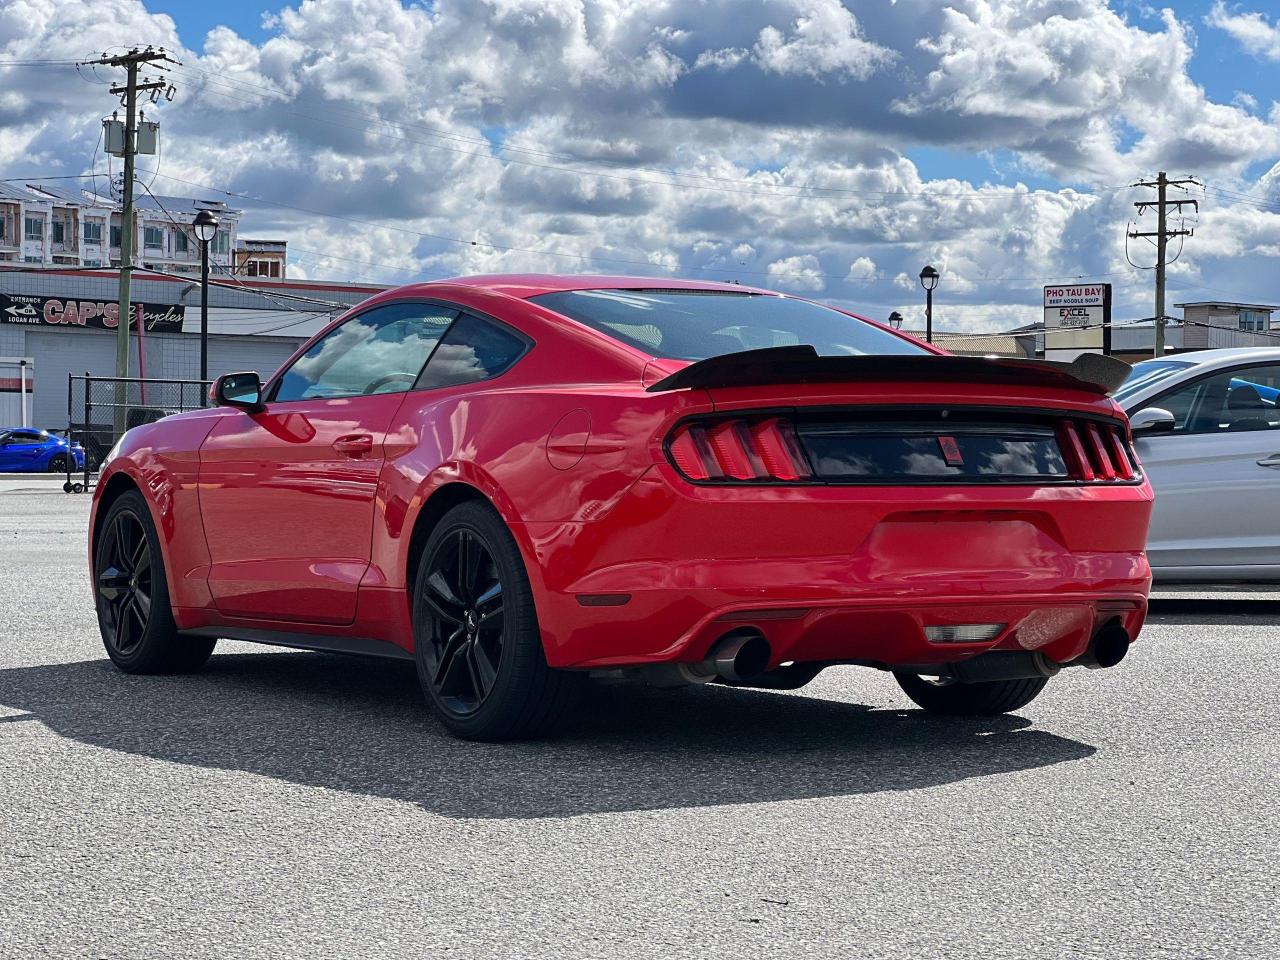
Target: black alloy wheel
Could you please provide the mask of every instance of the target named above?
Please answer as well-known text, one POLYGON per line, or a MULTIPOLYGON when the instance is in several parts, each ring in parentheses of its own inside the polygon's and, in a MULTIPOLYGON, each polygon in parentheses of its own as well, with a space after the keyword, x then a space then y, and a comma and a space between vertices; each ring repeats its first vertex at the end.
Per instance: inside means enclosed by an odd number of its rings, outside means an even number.
POLYGON ((433 615, 424 662, 427 678, 440 701, 453 713, 463 716, 476 712, 493 691, 501 664, 504 644, 503 585, 493 555, 475 531, 460 527, 448 538, 440 541, 428 559, 423 601, 433 615))
POLYGON ((139 491, 131 490, 116 498, 96 519, 93 582, 100 631, 107 654, 116 666, 130 674, 192 672, 209 659, 217 640, 180 634, 173 616, 163 558, 148 505, 139 491))
POLYGON ((118 511, 102 535, 96 580, 96 585, 100 606, 106 613, 103 625, 104 640, 118 655, 127 656, 141 643, 150 622, 154 585, 151 550, 145 530, 139 517, 128 511, 118 511))
POLYGON ((51 458, 48 465, 48 473, 65 473, 67 468, 68 461, 64 455, 59 454, 51 458))
POLYGON ((547 662, 532 591, 523 559, 511 530, 491 505, 474 499, 451 508, 428 536, 414 580, 413 611, 415 658, 422 689, 444 726, 455 735, 470 740, 500 741, 540 737, 562 728, 574 718, 587 681, 585 673, 551 668, 547 662))

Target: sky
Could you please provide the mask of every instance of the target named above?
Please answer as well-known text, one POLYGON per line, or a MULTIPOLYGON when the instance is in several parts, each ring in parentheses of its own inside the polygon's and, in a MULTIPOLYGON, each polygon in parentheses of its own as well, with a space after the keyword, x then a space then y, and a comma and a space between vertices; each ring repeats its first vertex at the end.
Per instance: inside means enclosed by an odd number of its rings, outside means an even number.
POLYGON ((1117 321, 1153 314, 1153 248, 1125 237, 1147 192, 1131 185, 1162 170, 1201 181, 1184 195, 1200 202, 1169 271, 1170 303, 1210 299, 1277 302, 1280 284, 1280 13, 1273 0, 1198 0, 1165 5, 1105 0, 363 0, 95 0, 6 0, 0 4, 0 178, 56 176, 104 190, 119 166, 99 151, 100 119, 115 109, 112 69, 78 67, 70 61, 141 44, 164 46, 181 63, 168 70, 175 97, 147 110, 161 125, 162 153, 139 161, 140 175, 154 193, 218 198, 245 210, 240 235, 289 240, 293 275, 396 283, 488 272, 622 273, 739 281, 833 302, 879 319, 898 309, 911 327, 923 325, 919 269, 928 262, 943 273, 935 298, 936 328, 998 331, 1038 320, 1044 283, 1112 282, 1117 321))

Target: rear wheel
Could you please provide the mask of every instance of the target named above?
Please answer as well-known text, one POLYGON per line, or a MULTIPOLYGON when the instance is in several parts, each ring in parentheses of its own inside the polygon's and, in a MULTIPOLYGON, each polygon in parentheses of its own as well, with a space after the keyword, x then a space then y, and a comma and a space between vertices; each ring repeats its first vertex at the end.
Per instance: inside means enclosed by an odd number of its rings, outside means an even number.
POLYGON ((66 473, 67 469, 67 458, 63 455, 59 454, 51 458, 48 465, 48 472, 53 473, 66 473))
POLYGON ((909 673, 895 672, 894 676, 908 697, 927 712, 945 715, 995 715, 1017 710, 1032 701, 1042 691, 1049 679, 1044 677, 972 683, 961 683, 954 680, 929 678, 909 673))
POLYGON ((110 659, 123 671, 136 674, 192 671, 202 666, 212 653, 216 640, 183 636, 178 631, 173 618, 158 537, 142 494, 133 489, 116 499, 100 520, 94 566, 95 599, 102 639, 110 659))
POLYGON ((422 687, 443 723, 453 734, 466 739, 493 741, 537 737, 559 729, 573 716, 587 680, 584 674, 551 669, 546 662, 528 578, 514 538, 498 514, 486 503, 466 502, 450 510, 428 538, 414 587, 415 658, 422 687))

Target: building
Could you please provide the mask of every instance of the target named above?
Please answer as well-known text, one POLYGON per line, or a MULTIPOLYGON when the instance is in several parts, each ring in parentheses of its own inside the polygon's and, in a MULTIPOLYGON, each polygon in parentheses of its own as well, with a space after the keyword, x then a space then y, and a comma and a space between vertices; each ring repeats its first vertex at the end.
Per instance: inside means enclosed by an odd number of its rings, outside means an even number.
MULTIPOLYGON (((89 191, 72 190, 37 182, 22 184, 0 182, 0 267, 9 262, 37 268, 94 267, 120 266, 123 215, 116 201, 89 191)), ((135 198, 134 263, 144 268, 161 272, 199 274, 200 250, 189 225, 200 210, 207 210, 219 219, 219 228, 210 246, 210 263, 215 274, 234 270, 238 223, 243 212, 222 202, 148 194, 135 198)), ((283 259, 284 247, 282 242, 277 253, 283 259)), ((284 278, 283 263, 277 276, 284 278)))
POLYGON ((234 271, 242 276, 281 279, 286 278, 287 252, 287 242, 283 240, 265 240, 241 239, 236 243, 234 271))
MULTIPOLYGON (((977 356, 1022 359, 1036 359, 1037 338, 1035 334, 1018 331, 1003 333, 964 333, 938 331, 934 330, 933 341, 934 345, 953 354, 965 356, 977 356)), ((907 329, 902 331, 921 340, 925 340, 926 330, 907 329)))
POLYGON ((1183 311, 1183 324, 1186 329, 1183 338, 1184 347, 1189 350, 1258 345, 1276 345, 1275 337, 1257 337, 1272 330, 1271 316, 1280 306, 1273 305, 1214 301, 1204 301, 1174 304, 1183 311), (1254 344, 1261 339, 1263 344, 1254 344))
MULTIPOLYGON (((108 377, 115 375, 117 272, 105 270, 56 270, 16 263, 0 267, 0 424, 59 429, 68 424, 68 374, 86 374, 108 377)), ((221 282, 233 285, 209 287, 209 376, 246 369, 271 374, 309 337, 339 313, 386 288, 374 285, 235 277, 221 282)), ((180 270, 166 269, 167 275, 139 269, 133 275, 130 297, 146 323, 132 325, 130 356, 130 374, 162 379, 199 380, 200 371, 200 278, 175 276, 180 270)), ((153 259, 171 268, 173 260, 153 259)))

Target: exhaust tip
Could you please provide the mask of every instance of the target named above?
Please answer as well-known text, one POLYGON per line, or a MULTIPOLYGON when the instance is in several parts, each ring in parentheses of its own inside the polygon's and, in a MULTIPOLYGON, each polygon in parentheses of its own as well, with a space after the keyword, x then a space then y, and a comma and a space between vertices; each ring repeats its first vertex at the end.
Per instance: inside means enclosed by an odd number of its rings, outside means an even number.
POLYGON ((732 683, 743 682, 764 672, 771 657, 771 646, 759 631, 752 629, 733 630, 717 641, 708 658, 716 673, 720 678, 732 683))
POLYGON ((1087 651, 1073 663, 1092 669, 1102 669, 1114 667, 1124 659, 1131 644, 1127 632, 1116 622, 1112 622, 1100 630, 1095 636, 1087 651))

